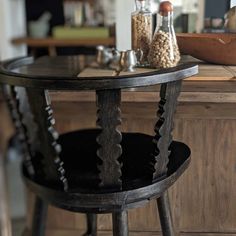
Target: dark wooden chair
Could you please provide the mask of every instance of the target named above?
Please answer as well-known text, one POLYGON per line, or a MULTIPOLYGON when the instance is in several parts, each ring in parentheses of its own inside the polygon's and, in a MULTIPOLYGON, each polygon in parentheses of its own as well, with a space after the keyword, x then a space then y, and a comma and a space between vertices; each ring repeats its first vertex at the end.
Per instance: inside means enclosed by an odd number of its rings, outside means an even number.
POLYGON ((76 78, 75 76, 78 72, 78 61, 69 57, 58 57, 51 59, 46 57, 35 61, 31 58, 19 59, 3 63, 0 72, 0 81, 3 85, 5 95, 21 144, 22 152, 24 153, 23 174, 26 184, 37 196, 34 215, 32 235, 37 236, 44 236, 48 203, 60 208, 75 212, 87 213, 88 229, 86 235, 97 235, 96 214, 112 213, 113 219, 113 236, 128 236, 128 222, 127 213, 128 209, 141 206, 153 199, 157 199, 160 220, 164 236, 175 236, 167 191, 186 169, 190 161, 190 149, 185 144, 172 140, 173 119, 177 103, 177 99, 181 89, 181 80, 196 74, 198 70, 197 66, 191 65, 183 65, 170 69, 135 75, 98 78, 76 78), (81 130, 59 136, 53 127, 54 121, 47 89, 62 90, 96 90, 97 98, 97 129, 81 130), (157 121, 154 128, 155 136, 138 133, 121 133, 117 128, 121 123, 121 113, 120 109, 121 97, 121 89, 132 87, 148 86, 161 83, 160 100, 157 115, 157 121))

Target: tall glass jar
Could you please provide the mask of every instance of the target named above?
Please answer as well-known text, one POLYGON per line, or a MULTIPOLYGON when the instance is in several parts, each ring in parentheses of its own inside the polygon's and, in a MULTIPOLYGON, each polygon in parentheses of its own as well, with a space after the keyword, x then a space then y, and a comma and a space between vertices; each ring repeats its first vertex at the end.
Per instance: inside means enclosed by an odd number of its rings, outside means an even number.
POLYGON ((149 62, 151 66, 158 68, 168 68, 176 66, 180 60, 180 54, 179 49, 177 43, 175 32, 173 24, 173 6, 170 1, 165 1, 160 4, 159 11, 157 18, 157 25, 152 42, 150 46, 150 49, 148 57, 149 62))
POLYGON ((136 51, 140 50, 142 53, 140 64, 144 65, 148 63, 148 56, 150 44, 152 40, 153 28, 152 18, 152 14, 149 8, 149 0, 136 0, 136 11, 132 13, 132 49, 136 51))

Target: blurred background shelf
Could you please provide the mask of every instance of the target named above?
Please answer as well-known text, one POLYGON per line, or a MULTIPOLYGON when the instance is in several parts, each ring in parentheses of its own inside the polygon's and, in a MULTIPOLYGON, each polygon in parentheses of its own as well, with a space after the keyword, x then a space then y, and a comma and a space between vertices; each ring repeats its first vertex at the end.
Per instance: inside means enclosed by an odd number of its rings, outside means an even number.
POLYGON ((49 37, 45 38, 38 38, 22 37, 20 38, 13 38, 11 42, 15 45, 17 45, 24 44, 33 49, 40 48, 47 48, 50 56, 54 56, 57 55, 56 47, 86 47, 101 45, 110 46, 115 46, 115 37, 101 38, 97 38, 69 39, 61 39, 49 37))
POLYGON ((111 36, 109 27, 74 27, 58 26, 54 26, 52 30, 52 35, 54 38, 61 39, 87 39, 87 38, 91 39, 95 38, 100 39, 105 39, 110 37, 111 36))
POLYGON ((94 55, 96 52, 96 46, 101 44, 107 46, 115 46, 115 2, 111 0, 49 0, 51 1, 44 0, 25 0, 25 7, 27 32, 21 37, 13 37, 11 41, 14 46, 19 45, 26 45, 28 49, 28 54, 32 54, 36 57, 47 55, 94 55), (45 21, 45 13, 49 19, 45 21))

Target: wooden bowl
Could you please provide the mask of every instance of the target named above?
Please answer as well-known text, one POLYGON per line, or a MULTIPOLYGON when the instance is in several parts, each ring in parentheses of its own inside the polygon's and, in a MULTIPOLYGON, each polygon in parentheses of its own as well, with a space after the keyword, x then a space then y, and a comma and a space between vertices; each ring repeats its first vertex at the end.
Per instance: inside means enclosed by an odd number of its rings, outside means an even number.
POLYGON ((190 55, 198 59, 208 62, 217 64, 230 65, 236 65, 236 34, 232 34, 226 33, 218 34, 214 33, 210 34, 187 34, 181 33, 183 34, 177 34, 177 39, 179 47, 181 53, 184 54, 190 55))

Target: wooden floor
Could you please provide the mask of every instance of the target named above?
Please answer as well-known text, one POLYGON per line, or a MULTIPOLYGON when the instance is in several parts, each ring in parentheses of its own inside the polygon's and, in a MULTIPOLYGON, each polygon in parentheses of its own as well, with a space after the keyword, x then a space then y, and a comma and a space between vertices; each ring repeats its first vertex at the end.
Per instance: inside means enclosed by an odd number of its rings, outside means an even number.
MULTIPOLYGON (((84 232, 85 231, 64 230, 65 231, 53 230, 48 230, 46 234, 46 236, 82 236, 84 232)), ((181 233, 178 235, 176 233, 176 236, 215 236, 215 235, 220 236, 235 236, 236 234, 220 233, 214 234, 216 233, 203 233, 200 232, 196 233, 181 233)), ((129 236, 160 236, 163 235, 159 232, 130 232, 129 236)), ((108 231, 100 231, 98 234, 98 236, 112 236, 112 232, 108 231)))
MULTIPOLYGON (((52 230, 47 230, 46 235, 47 236, 81 236, 86 232, 83 230, 71 230, 73 229, 62 230, 50 229, 52 230)), ((23 234, 23 236, 30 236, 30 231, 28 230, 24 230, 25 226, 25 219, 21 219, 17 220, 14 220, 12 224, 13 230, 12 229, 13 235, 14 236, 19 236, 23 234)), ((216 236, 214 235, 221 236, 236 236, 236 234, 230 233, 214 233, 198 232, 194 233, 182 232, 176 235, 177 236, 216 236)), ((130 236, 162 236, 161 232, 130 232, 130 236)), ((112 236, 112 232, 110 231, 99 231, 97 236, 112 236)))

